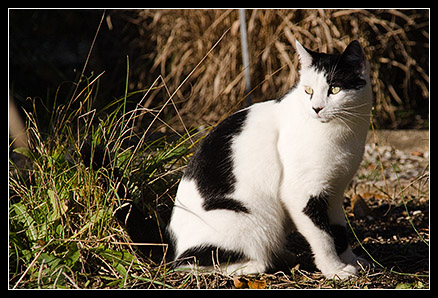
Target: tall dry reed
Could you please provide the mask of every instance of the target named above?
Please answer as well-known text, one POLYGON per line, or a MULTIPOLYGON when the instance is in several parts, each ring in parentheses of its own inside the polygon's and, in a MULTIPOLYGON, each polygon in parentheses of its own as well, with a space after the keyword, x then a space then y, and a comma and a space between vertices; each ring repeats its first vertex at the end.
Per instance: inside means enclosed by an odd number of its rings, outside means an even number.
MULTIPOLYGON (((428 57, 429 45, 428 41, 429 19, 428 10, 319 10, 246 10, 250 61, 251 83, 253 88, 252 97, 255 102, 276 98, 285 93, 298 80, 298 61, 294 48, 294 40, 298 39, 302 44, 311 49, 329 53, 341 52, 354 38, 361 42, 372 65, 372 80, 375 97, 375 122, 379 126, 399 128, 408 125, 425 126, 427 122, 429 92, 428 57)), ((239 25, 239 15, 237 10, 141 10, 134 13, 129 19, 138 29, 138 36, 130 40, 128 45, 144 53, 133 61, 133 69, 137 67, 137 79, 132 88, 148 88, 157 75, 161 75, 169 91, 159 88, 155 90, 146 103, 146 107, 157 106, 179 87, 175 100, 182 117, 188 126, 194 127, 206 123, 213 124, 225 114, 244 106, 245 84, 241 53, 239 25), (223 36, 222 40, 181 87, 180 84, 219 39, 223 36)))

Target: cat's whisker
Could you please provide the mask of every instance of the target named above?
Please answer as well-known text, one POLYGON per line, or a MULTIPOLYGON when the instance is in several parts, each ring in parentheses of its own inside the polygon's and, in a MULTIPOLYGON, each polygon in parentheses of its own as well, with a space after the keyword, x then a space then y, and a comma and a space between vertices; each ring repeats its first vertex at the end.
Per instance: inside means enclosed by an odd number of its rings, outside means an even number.
POLYGON ((354 133, 354 131, 352 127, 347 123, 351 123, 349 124, 354 125, 354 121, 350 121, 350 119, 342 117, 342 115, 337 115, 335 116, 337 120, 342 122, 349 131, 350 133, 354 133))
POLYGON ((357 111, 356 110, 357 108, 361 106, 366 106, 364 105, 360 105, 355 107, 350 107, 334 108, 330 111, 331 115, 338 117, 341 116, 350 117, 368 122, 369 120, 370 113, 369 112, 365 113, 357 111))
POLYGON ((364 103, 362 104, 351 106, 346 106, 339 109, 345 110, 349 110, 358 109, 363 107, 370 106, 370 104, 368 103, 364 103))

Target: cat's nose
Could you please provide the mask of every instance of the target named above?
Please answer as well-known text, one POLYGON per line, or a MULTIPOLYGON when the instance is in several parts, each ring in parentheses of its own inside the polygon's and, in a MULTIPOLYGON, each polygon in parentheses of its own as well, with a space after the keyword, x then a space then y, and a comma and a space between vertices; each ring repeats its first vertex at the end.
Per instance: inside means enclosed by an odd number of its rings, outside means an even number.
POLYGON ((324 108, 320 107, 312 107, 312 108, 315 112, 317 114, 324 108))

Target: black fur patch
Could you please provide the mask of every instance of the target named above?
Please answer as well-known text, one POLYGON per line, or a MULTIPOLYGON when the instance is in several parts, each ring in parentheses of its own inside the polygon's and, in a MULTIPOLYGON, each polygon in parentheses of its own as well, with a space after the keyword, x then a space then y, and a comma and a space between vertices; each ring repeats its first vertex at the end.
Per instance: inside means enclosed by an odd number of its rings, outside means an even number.
POLYGON ((306 49, 312 57, 312 67, 325 73, 327 82, 330 86, 338 86, 344 89, 361 89, 366 85, 366 81, 362 77, 365 67, 365 56, 362 48, 359 42, 353 40, 342 55, 319 53, 306 49))
POLYGON ((216 198, 209 200, 205 200, 202 206, 206 211, 218 209, 222 209, 231 210, 237 212, 250 213, 248 209, 240 202, 236 200, 229 198, 220 197, 216 197, 216 198))
POLYGON ((327 212, 328 204, 328 197, 323 194, 318 196, 313 196, 311 197, 303 210, 304 214, 305 214, 311 219, 314 224, 324 231, 331 235, 331 229, 329 224, 329 220, 327 212))
POLYGON ((338 225, 331 225, 331 229, 335 244, 336 251, 338 255, 344 252, 348 247, 348 242, 346 229, 344 226, 338 225))
POLYGON ((330 225, 328 216, 327 212, 328 202, 328 197, 325 195, 321 195, 316 197, 311 197, 303 211, 312 221, 313 223, 321 229, 326 232, 334 238, 334 240, 336 251, 339 254, 345 251, 348 247, 348 242, 347 235, 345 227, 338 225, 330 225))
POLYGON ((219 248, 213 245, 204 245, 202 246, 197 246, 189 249, 180 254, 176 261, 173 263, 173 267, 175 268, 182 265, 196 261, 195 262, 200 266, 212 266, 218 262, 223 265, 230 263, 234 263, 239 261, 245 258, 244 254, 240 252, 219 248))
POLYGON ((249 213, 249 210, 241 203, 235 200, 225 197, 234 192, 234 186, 236 179, 232 171, 233 165, 231 146, 233 137, 240 133, 247 117, 248 110, 242 110, 230 116, 220 123, 205 137, 189 163, 185 173, 185 178, 192 179, 196 182, 197 188, 204 200, 203 206, 205 210, 224 209, 233 210, 231 211, 249 213))

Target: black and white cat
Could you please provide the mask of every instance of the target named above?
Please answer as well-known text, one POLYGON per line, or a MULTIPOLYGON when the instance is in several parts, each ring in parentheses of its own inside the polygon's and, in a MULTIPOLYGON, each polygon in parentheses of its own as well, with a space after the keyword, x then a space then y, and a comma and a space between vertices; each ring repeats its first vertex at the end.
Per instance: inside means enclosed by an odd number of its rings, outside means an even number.
POLYGON ((349 246, 346 236, 345 219, 342 207, 346 188, 357 170, 362 158, 372 103, 372 94, 369 77, 369 68, 362 47, 358 41, 352 41, 341 55, 332 55, 310 51, 296 41, 296 47, 301 63, 300 80, 288 93, 279 99, 256 104, 235 113, 224 120, 205 137, 191 160, 179 185, 168 231, 172 240, 176 266, 185 266, 189 263, 202 267, 218 266, 227 273, 243 274, 265 272, 289 256, 285 248, 287 236, 294 227, 303 235, 310 245, 316 265, 326 277, 346 278, 358 272, 357 258, 349 246))

